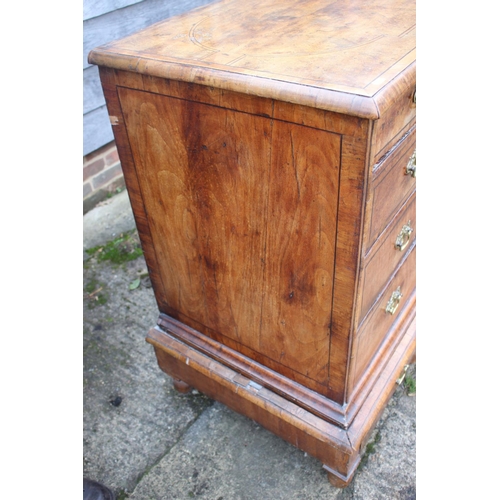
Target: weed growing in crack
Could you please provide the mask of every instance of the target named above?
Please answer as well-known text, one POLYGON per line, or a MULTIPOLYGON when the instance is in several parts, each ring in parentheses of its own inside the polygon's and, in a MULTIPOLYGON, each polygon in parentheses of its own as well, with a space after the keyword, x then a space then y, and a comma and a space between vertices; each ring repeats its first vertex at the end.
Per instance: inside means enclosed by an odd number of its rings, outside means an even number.
POLYGON ((116 239, 115 239, 102 246, 97 246, 87 250, 87 254, 91 256, 95 256, 99 262, 105 261, 109 261, 116 264, 120 264, 134 260, 143 255, 143 252, 139 240, 135 231, 120 234, 116 239))

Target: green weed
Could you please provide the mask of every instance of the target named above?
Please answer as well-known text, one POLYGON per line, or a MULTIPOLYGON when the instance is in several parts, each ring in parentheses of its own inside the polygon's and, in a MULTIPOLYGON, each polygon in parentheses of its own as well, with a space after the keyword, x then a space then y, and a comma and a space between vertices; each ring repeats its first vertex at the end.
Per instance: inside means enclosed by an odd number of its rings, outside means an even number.
POLYGON ((88 303, 89 310, 97 306, 106 304, 108 299, 108 295, 104 290, 104 285, 98 282, 94 279, 91 279, 87 284, 84 289, 88 303))
POLYGON ((412 395, 416 394, 416 381, 414 377, 409 374, 407 374, 404 381, 404 386, 408 395, 412 395))
POLYGON ((97 246, 87 250, 87 254, 96 257, 99 262, 104 261, 109 261, 116 264, 120 264, 134 260, 143 255, 143 252, 138 238, 134 231, 126 233, 123 233, 117 238, 102 246, 97 246))
POLYGON ((368 457, 376 451, 376 445, 380 442, 381 438, 381 436, 380 431, 377 431, 377 432, 373 439, 368 443, 367 443, 360 465, 363 465, 367 463, 368 457))

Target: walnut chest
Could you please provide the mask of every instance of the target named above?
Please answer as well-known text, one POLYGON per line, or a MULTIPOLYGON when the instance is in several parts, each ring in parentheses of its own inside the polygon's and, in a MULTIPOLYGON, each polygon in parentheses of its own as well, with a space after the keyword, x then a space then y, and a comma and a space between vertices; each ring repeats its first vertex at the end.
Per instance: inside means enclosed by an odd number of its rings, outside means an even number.
POLYGON ((339 0, 247 0, 222 0, 154 25, 131 36, 91 51, 89 61, 99 66, 102 84, 129 194, 159 309, 159 321, 146 336, 154 347, 160 367, 173 378, 179 391, 193 386, 262 425, 322 461, 332 483, 340 487, 350 483, 371 430, 394 389, 396 380, 415 353, 416 239, 416 107, 415 8, 413 0, 339 0))

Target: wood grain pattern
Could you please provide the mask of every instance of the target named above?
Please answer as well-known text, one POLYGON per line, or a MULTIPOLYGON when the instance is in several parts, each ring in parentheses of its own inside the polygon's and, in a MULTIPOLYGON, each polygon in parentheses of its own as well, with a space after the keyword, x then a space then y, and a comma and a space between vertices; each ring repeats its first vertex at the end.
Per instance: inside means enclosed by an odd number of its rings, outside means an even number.
POLYGON ((141 32, 93 51, 89 55, 90 62, 168 79, 187 81, 276 99, 369 118, 378 118, 401 91, 387 84, 397 77, 403 86, 414 80, 412 72, 415 55, 415 12, 404 0, 379 0, 373 3, 342 0, 333 3, 326 0, 315 0, 305 3, 298 0, 252 0, 243 4, 234 0, 223 0, 189 14, 158 23, 145 32, 141 32), (358 15, 362 7, 364 16, 358 15), (140 55, 135 49, 141 46, 140 55))
POLYGON ((319 391, 325 387, 311 389, 306 385, 310 385, 311 381, 305 383, 295 382, 288 372, 283 373, 283 366, 279 366, 279 370, 269 369, 266 365, 259 363, 248 357, 239 345, 234 349, 212 339, 191 327, 164 314, 160 314, 158 325, 162 330, 175 337, 190 346, 227 366, 230 366, 238 372, 259 384, 270 389, 289 400, 293 400, 300 406, 328 421, 336 424, 346 429, 349 423, 343 407, 334 402, 331 398, 326 397, 319 391))
POLYGON ((382 159, 374 174, 372 193, 371 220, 367 244, 367 248, 369 249, 399 209, 403 203, 416 188, 416 179, 410 175, 405 175, 405 169, 411 156, 415 150, 415 128, 412 133, 389 155, 382 159))
POLYGON ((161 270, 166 302, 170 308, 241 344, 301 373, 321 383, 327 383, 333 275, 340 139, 335 135, 247 114, 176 99, 120 88, 119 93, 147 211, 158 258, 164 263, 161 270))
POLYGON ((362 453, 370 434, 386 405, 388 400, 396 388, 395 380, 399 377, 404 366, 410 363, 415 354, 416 346, 416 334, 415 295, 410 298, 413 307, 408 308, 404 317, 404 322, 392 331, 398 335, 393 344, 386 343, 385 348, 380 351, 379 362, 375 369, 368 372, 371 384, 358 384, 365 390, 365 394, 357 395, 354 392, 351 396, 354 403, 352 410, 356 413, 348 432, 352 447, 362 453))
POLYGON ((403 220, 415 218, 415 179, 403 173, 415 145, 415 108, 411 98, 415 89, 414 4, 400 0, 350 1, 251 0, 246 3, 224 0, 206 8, 160 23, 143 32, 92 52, 90 60, 102 65, 101 77, 134 211, 160 311, 159 324, 148 333, 161 368, 172 376, 182 391, 190 385, 241 412, 322 461, 333 484, 344 486, 351 480, 369 435, 393 390, 401 368, 414 356, 416 328, 416 238, 414 233, 406 250, 398 254, 393 242, 403 220), (398 285, 404 295, 394 316, 385 311, 389 297, 398 285))
MULTIPOLYGON (((252 362, 254 362, 264 366, 275 372, 288 378, 292 381, 302 385, 303 387, 314 391, 320 395, 332 398, 333 394, 329 387, 320 383, 309 377, 302 374, 295 370, 295 367, 288 367, 279 362, 272 359, 258 351, 253 350, 248 347, 201 324, 186 316, 175 311, 170 311, 168 314, 170 320, 177 320, 207 337, 217 342, 217 350, 224 350, 225 345, 226 346, 248 358, 252 362)), ((186 340, 183 336, 181 340, 186 340)), ((233 362, 229 360, 229 365, 233 362)))
POLYGON ((340 137, 325 132, 276 121, 273 126, 272 149, 272 166, 269 184, 269 205, 264 286, 265 290, 261 332, 273 332, 273 335, 262 335, 260 346, 262 352, 272 353, 271 357, 288 366, 292 366, 315 380, 326 383, 328 378, 329 344, 335 249, 340 157, 340 137), (296 368, 299 361, 304 370, 296 368))
POLYGON ((374 156, 374 161, 378 162, 381 156, 390 150, 395 141, 399 140, 405 132, 408 125, 416 119, 416 106, 412 99, 415 91, 416 69, 416 64, 414 61, 405 76, 400 76, 391 86, 391 92, 383 88, 377 95, 380 109, 385 109, 379 120, 374 121, 372 145, 372 152, 374 156), (398 88, 401 90, 395 94, 399 97, 394 98, 394 90, 398 88))
POLYGON ((167 373, 179 379, 252 419, 258 422, 266 428, 338 470, 347 478, 352 478, 351 461, 354 454, 345 430, 327 422, 265 388, 259 388, 249 384, 250 380, 227 367, 203 355, 164 333, 150 329, 147 340, 154 345, 160 367, 167 373))
POLYGON ((121 89, 119 93, 126 124, 131 133, 131 143, 156 249, 163 264, 161 268, 166 300, 171 308, 256 350, 259 346, 259 339, 249 327, 249 321, 258 321, 262 305, 262 282, 267 192, 264 181, 269 176, 270 160, 270 120, 175 99, 121 89), (249 141, 240 141, 245 135, 249 141))
POLYGON ((160 309, 171 312, 163 298, 165 294, 160 276, 160 264, 157 258, 156 250, 153 246, 149 221, 144 208, 144 201, 139 182, 122 113, 117 90, 117 78, 113 69, 100 67, 99 71, 109 115, 117 117, 117 123, 111 128, 115 139, 128 194, 133 211, 135 221, 148 269, 156 300, 160 309))
POLYGON ((159 78, 155 77, 140 75, 133 73, 127 73, 129 79, 136 77, 140 80, 136 85, 141 85, 147 91, 207 104, 249 113, 272 118, 273 114, 274 103, 272 100, 221 89, 215 87, 159 78))
POLYGON ((413 10, 404 8, 405 1, 380 0, 371 4, 363 3, 363 16, 357 15, 361 2, 341 0, 333 3, 325 0, 312 0, 305 4, 299 0, 253 0, 242 4, 233 0, 222 0, 203 9, 156 24, 145 33, 137 33, 117 43, 108 44, 108 49, 114 49, 118 52, 134 51, 140 45, 142 57, 151 59, 195 64, 199 67, 208 66, 231 69, 245 74, 258 75, 269 74, 284 81, 316 85, 337 90, 355 90, 370 95, 362 90, 372 83, 378 91, 383 85, 373 83, 377 79, 386 83, 400 73, 397 63, 415 49, 415 20, 413 10), (334 71, 339 65, 343 68, 342 72, 334 71))
POLYGON ((375 424, 396 387, 394 381, 415 352, 415 324, 413 320, 406 328, 391 356, 385 363, 379 377, 374 382, 369 393, 358 408, 348 430, 343 429, 320 418, 301 407, 266 388, 254 384, 252 380, 181 342, 159 328, 154 328, 149 331, 147 341, 154 346, 160 368, 173 377, 195 387, 202 392, 219 401, 236 411, 254 420, 267 429, 320 460, 329 474, 333 475, 335 479, 334 484, 338 487, 345 487, 351 482, 364 450, 366 443, 375 424))
POLYGON ((359 313, 358 325, 362 322, 369 310, 375 303, 379 294, 404 257, 407 251, 412 245, 416 238, 416 231, 417 227, 416 220, 416 197, 415 193, 406 204, 402 208, 391 223, 384 231, 378 239, 377 242, 366 257, 361 267, 362 271, 362 298, 359 313), (409 221, 413 231, 407 241, 407 247, 402 251, 398 250, 395 246, 396 241, 402 229, 409 221))
POLYGON ((356 343, 352 353, 355 358, 355 364, 352 369, 352 380, 354 387, 367 368, 369 363, 376 354, 380 347, 381 343, 398 315, 405 312, 405 305, 411 297, 416 285, 416 250, 414 246, 411 251, 396 273, 393 278, 389 283, 384 293, 380 297, 372 311, 370 320, 365 323, 356 336, 356 343), (403 296, 394 316, 386 312, 386 306, 393 292, 399 286, 403 296))
MULTIPOLYGON (((349 375, 347 387, 347 403, 345 409, 346 420, 351 422, 352 414, 357 415, 358 411, 364 406, 366 399, 370 397, 371 392, 381 376, 387 365, 397 354, 402 342, 410 336, 413 338, 412 343, 416 343, 416 289, 414 289, 406 299, 406 303, 392 323, 374 355, 363 372, 358 373, 358 377, 354 377, 355 362, 351 363, 350 367, 351 371, 349 375)), ((354 339, 353 344, 353 359, 357 358, 356 357, 359 338, 358 334, 354 339)), ((406 353, 408 356, 407 360, 414 359, 415 355, 414 353, 406 353)), ((399 373, 393 380, 394 384, 399 375, 399 373)), ((408 361, 409 364, 414 361, 408 361)), ((372 327, 377 325, 372 324, 372 327)))
POLYGON ((116 41, 121 38, 132 35, 158 22, 191 10, 201 5, 205 5, 214 0, 186 0, 165 2, 165 0, 144 0, 132 4, 123 9, 113 10, 96 17, 92 17, 84 21, 83 52, 83 69, 94 63, 88 60, 89 52, 96 46, 116 41))
POLYGON ((366 126, 366 121, 358 117, 348 116, 311 107, 291 104, 287 102, 277 101, 274 106, 273 113, 274 118, 296 123, 342 135, 353 136, 363 135, 363 131, 366 126))
POLYGON ((361 254, 363 218, 363 207, 366 194, 366 179, 368 168, 367 156, 369 149, 369 140, 371 132, 371 125, 366 121, 359 136, 342 136, 342 161, 340 177, 340 186, 338 216, 338 224, 334 286, 334 298, 332 308, 332 328, 330 350, 330 361, 329 386, 333 392, 333 398, 337 403, 342 404, 346 403, 346 383, 349 366, 354 317, 354 310, 357 298, 357 287, 359 276, 359 265, 361 254))
POLYGON ((371 149, 370 158, 371 158, 370 163, 373 167, 373 168, 377 168, 380 164, 381 160, 401 141, 409 135, 416 127, 416 117, 414 117, 400 129, 395 136, 388 140, 386 136, 384 136, 385 145, 375 154, 373 148, 371 149))

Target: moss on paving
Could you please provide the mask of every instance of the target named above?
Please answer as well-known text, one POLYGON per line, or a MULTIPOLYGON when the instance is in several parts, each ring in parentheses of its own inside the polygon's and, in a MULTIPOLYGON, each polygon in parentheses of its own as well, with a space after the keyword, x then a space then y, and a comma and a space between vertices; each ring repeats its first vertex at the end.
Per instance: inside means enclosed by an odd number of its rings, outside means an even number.
POLYGON ((143 255, 143 252, 136 231, 132 231, 120 234, 117 238, 101 246, 97 246, 87 250, 87 254, 91 256, 95 256, 99 262, 105 261, 109 261, 116 264, 120 264, 134 260, 143 255))

